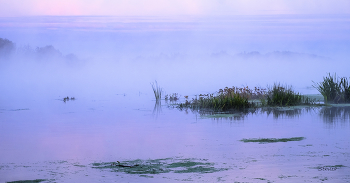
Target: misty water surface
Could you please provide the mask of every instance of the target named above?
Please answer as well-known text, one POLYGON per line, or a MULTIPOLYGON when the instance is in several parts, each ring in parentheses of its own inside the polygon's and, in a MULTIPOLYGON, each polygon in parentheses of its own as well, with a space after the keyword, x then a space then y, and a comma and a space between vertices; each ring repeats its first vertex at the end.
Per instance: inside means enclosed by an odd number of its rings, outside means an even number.
POLYGON ((228 18, 184 17, 142 18, 134 17, 17 17, 0 19, 0 37, 15 42, 16 48, 8 58, 1 57, 0 68, 1 95, 0 100, 0 181, 37 180, 47 182, 97 182, 101 181, 116 182, 174 182, 179 181, 212 182, 221 181, 236 182, 290 182, 331 180, 335 182, 349 181, 349 134, 349 109, 345 106, 334 108, 307 108, 283 111, 258 111, 247 113, 216 115, 203 114, 197 111, 174 109, 162 100, 162 107, 156 107, 150 83, 156 80, 163 89, 165 94, 178 93, 182 96, 214 92, 227 86, 266 86, 278 82, 290 85, 303 94, 318 94, 312 87, 312 81, 319 81, 329 72, 348 77, 349 35, 349 16, 286 16, 237 16, 228 18), (304 137, 301 141, 270 143, 245 143, 239 140, 253 138, 287 138, 304 137), (118 161, 126 165, 141 164, 147 169, 136 173, 125 168, 109 166, 118 161), (53 45, 50 54, 42 54, 38 50, 48 45, 53 45), (64 102, 63 98, 68 96, 76 99, 64 102))

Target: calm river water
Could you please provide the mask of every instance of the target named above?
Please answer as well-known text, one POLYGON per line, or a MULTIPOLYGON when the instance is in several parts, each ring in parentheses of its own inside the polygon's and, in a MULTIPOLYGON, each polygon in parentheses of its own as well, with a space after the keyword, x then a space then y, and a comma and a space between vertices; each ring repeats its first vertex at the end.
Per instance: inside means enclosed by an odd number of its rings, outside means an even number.
POLYGON ((305 108, 281 111, 273 110, 259 110, 247 113, 211 115, 189 110, 181 110, 170 107, 164 100, 158 108, 151 96, 140 93, 139 95, 124 94, 98 98, 78 98, 64 102, 59 97, 50 99, 2 100, 0 104, 0 182, 22 181, 53 182, 184 182, 188 181, 201 182, 302 182, 321 182, 327 180, 331 182, 350 182, 350 143, 349 139, 350 121, 350 107, 331 107, 305 108), (239 140, 254 138, 291 138, 294 137, 305 137, 300 141, 294 141, 270 143, 244 142, 239 140))

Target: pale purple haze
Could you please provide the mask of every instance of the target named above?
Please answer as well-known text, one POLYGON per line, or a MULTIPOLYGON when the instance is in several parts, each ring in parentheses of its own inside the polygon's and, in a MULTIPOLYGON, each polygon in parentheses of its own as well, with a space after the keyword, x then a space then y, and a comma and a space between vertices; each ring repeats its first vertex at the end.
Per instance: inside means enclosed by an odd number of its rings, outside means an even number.
POLYGON ((152 0, 106 0, 102 1, 96 0, 52 0, 48 1, 38 0, 0 0, 0 16, 35 16, 40 15, 63 16, 81 15, 88 16, 94 15, 103 16, 150 16, 189 15, 205 16, 218 15, 255 15, 278 14, 349 14, 350 1, 345 0, 337 0, 333 1, 323 0, 311 0, 307 1, 301 0, 295 0, 291 1, 287 0, 204 0, 168 0, 164 1, 152 0))
POLYGON ((349 117, 341 108, 342 119, 333 113, 328 115, 326 108, 297 109, 278 114, 265 112, 246 115, 207 116, 188 110, 181 111, 164 101, 160 107, 155 101, 150 83, 157 81, 164 94, 178 93, 184 103, 184 96, 195 97, 199 94, 213 93, 224 87, 267 87, 279 82, 284 85, 292 85, 296 91, 302 94, 318 94, 311 81, 319 82, 328 73, 335 73, 339 76, 350 77, 350 0, 169 0, 165 1, 151 0, 0 0, 0 38, 7 39, 15 43, 15 49, 6 57, 0 57, 0 181, 10 181, 44 179, 48 182, 120 182, 172 182, 180 180, 208 181, 253 182, 260 180, 299 182, 303 180, 317 181, 327 177, 331 180, 349 180, 349 143, 348 139, 349 117), (147 160, 165 158, 168 164, 189 159, 202 162, 209 162, 227 170, 210 173, 166 173, 141 175, 115 171, 117 167, 97 170, 94 163, 105 163, 140 159, 147 160), (306 137, 304 141, 268 144, 244 143, 238 140, 245 138, 285 138, 306 137), (318 171, 316 167, 342 165, 339 170, 326 174, 318 171), (63 100, 65 96, 76 97, 74 101, 63 100))

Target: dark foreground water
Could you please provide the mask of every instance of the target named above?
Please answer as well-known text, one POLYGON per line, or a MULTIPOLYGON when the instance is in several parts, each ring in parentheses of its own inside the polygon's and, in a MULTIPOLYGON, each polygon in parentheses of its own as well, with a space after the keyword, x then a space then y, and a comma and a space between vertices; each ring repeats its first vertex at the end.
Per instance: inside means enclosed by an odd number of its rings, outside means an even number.
POLYGON ((51 182, 218 182, 323 182, 350 182, 350 138, 350 107, 344 106, 335 107, 303 108, 284 110, 258 110, 246 113, 213 115, 168 107, 164 100, 161 107, 155 105, 151 95, 125 95, 121 94, 107 97, 89 98, 80 98, 76 96, 76 100, 63 102, 60 97, 49 99, 1 99, 0 108, 0 182, 22 181, 51 182), (257 138, 291 138, 303 136, 303 140, 271 143, 245 142, 239 140, 257 138))

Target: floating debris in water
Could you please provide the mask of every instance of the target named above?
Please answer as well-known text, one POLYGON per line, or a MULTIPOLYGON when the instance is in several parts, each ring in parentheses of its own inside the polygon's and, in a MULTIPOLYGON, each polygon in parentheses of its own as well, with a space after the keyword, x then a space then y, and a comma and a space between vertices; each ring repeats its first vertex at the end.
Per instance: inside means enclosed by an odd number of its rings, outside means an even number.
POLYGON ((64 100, 62 101, 66 102, 70 100, 75 100, 75 97, 73 97, 69 98, 68 96, 62 99, 64 100))

